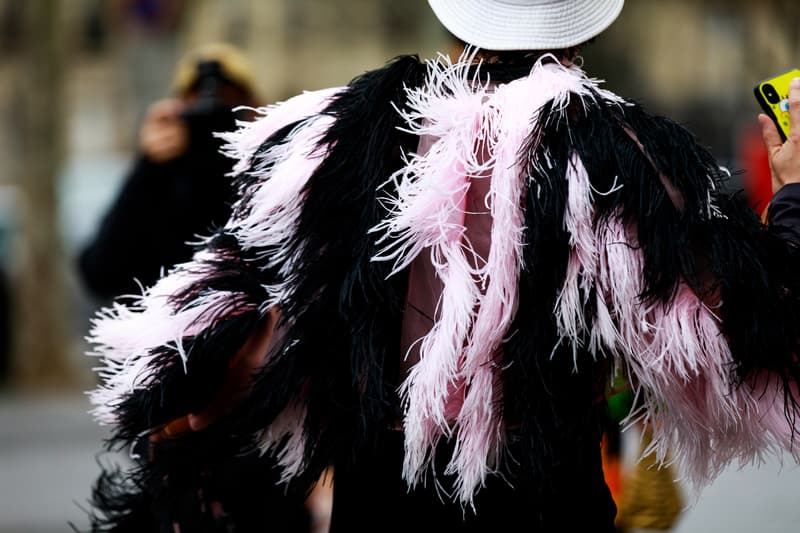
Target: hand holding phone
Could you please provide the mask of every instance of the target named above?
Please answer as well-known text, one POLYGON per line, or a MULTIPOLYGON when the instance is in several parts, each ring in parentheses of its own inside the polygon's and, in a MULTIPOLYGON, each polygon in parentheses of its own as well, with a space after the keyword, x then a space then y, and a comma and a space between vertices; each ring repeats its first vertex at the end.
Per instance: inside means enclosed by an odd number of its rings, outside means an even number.
POLYGON ((759 116, 764 143, 767 149, 772 179, 773 193, 788 183, 800 183, 800 72, 797 77, 789 80, 787 104, 788 105, 787 130, 781 127, 782 121, 779 117, 777 128, 772 115, 763 114, 759 116), (794 129, 789 129, 790 125, 794 123, 794 129))
POLYGON ((764 111, 772 120, 776 125, 783 141, 786 141, 789 135, 791 126, 791 119, 789 111, 789 88, 791 80, 795 78, 800 78, 800 70, 795 69, 762 81, 757 84, 754 89, 755 98, 758 102, 764 111))

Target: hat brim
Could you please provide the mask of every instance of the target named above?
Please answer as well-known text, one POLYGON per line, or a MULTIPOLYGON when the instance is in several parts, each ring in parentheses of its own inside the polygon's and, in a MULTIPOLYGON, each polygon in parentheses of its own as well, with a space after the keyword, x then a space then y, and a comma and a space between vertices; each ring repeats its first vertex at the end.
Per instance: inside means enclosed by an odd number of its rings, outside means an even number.
POLYGON ((468 44, 487 50, 544 50, 566 48, 586 42, 600 33, 613 23, 621 11, 625 0, 593 0, 555 1, 524 4, 519 2, 496 0, 428 0, 430 6, 439 20, 448 31, 468 44))

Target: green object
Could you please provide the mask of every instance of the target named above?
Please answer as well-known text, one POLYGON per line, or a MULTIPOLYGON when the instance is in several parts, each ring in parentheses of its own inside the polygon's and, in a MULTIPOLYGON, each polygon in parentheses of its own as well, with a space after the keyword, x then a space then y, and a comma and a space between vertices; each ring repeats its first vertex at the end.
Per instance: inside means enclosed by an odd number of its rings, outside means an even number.
POLYGON ((631 390, 626 391, 611 395, 607 399, 608 410, 610 416, 615 422, 620 423, 630 412, 632 408, 634 395, 631 390))

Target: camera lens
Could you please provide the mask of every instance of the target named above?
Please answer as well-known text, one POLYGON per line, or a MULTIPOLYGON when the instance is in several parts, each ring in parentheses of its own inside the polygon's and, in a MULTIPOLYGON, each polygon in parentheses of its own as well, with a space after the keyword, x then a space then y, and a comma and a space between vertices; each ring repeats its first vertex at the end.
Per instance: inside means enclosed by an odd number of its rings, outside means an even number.
POLYGON ((772 104, 776 104, 780 101, 780 97, 778 93, 774 87, 771 84, 767 83, 762 86, 762 91, 764 95, 768 102, 772 104))

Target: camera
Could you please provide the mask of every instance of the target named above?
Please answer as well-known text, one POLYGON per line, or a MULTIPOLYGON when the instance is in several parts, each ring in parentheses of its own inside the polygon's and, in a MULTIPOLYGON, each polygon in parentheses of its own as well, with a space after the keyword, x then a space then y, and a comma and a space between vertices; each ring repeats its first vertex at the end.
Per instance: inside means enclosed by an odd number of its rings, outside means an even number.
POLYGON ((198 62, 196 67, 197 78, 190 90, 197 97, 181 114, 181 118, 187 123, 192 137, 198 139, 208 137, 215 132, 229 131, 235 128, 235 117, 232 106, 224 101, 221 96, 223 88, 231 83, 226 77, 219 62, 214 60, 198 62))
POLYGON ((781 100, 780 96, 774 86, 768 83, 764 83, 762 87, 763 94, 769 103, 776 104, 781 100))

